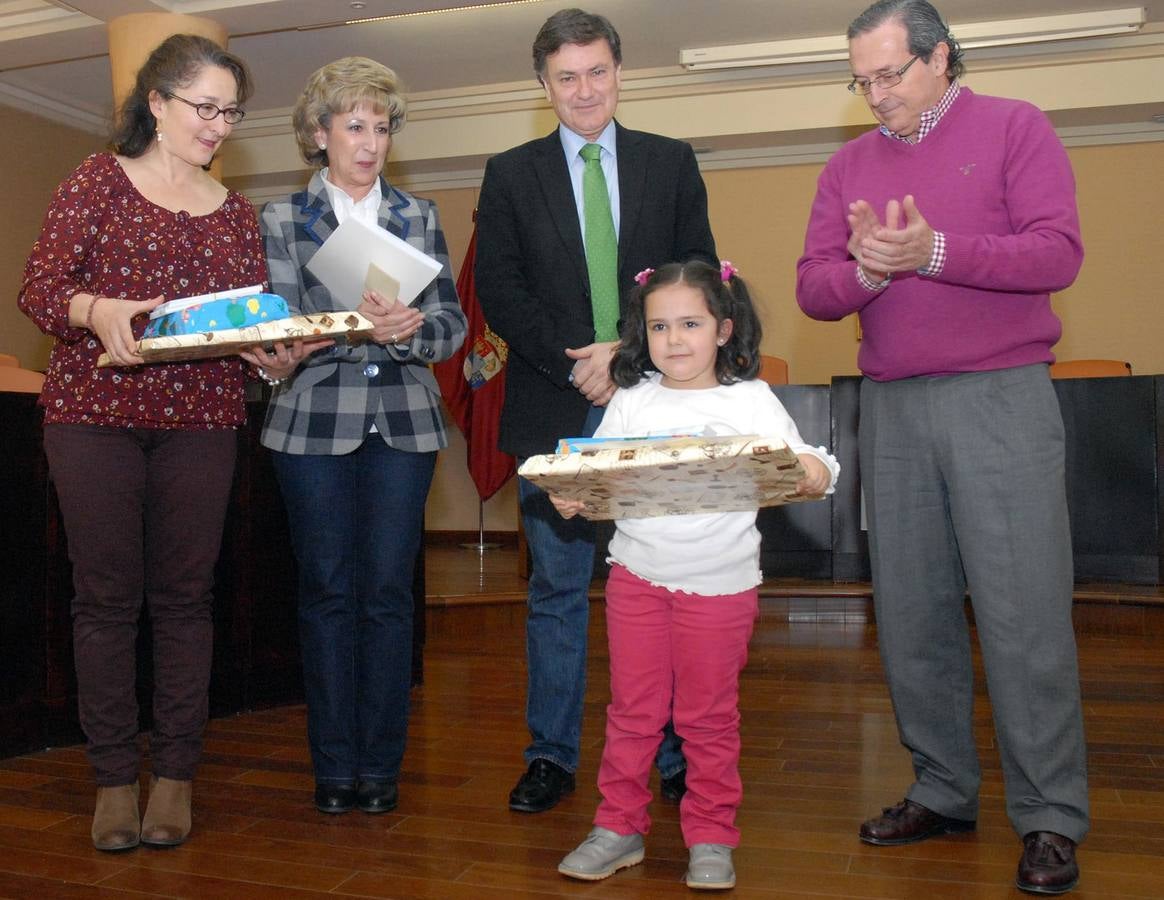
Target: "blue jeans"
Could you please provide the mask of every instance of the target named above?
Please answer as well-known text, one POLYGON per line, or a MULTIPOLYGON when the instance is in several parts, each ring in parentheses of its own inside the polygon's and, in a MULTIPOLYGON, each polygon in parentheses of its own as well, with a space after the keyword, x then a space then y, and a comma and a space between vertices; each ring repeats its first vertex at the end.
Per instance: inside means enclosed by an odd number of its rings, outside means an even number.
MULTIPOLYGON (((527 627, 527 723, 532 740, 523 753, 527 764, 542 757, 573 773, 579 762, 582 712, 585 691, 589 603, 588 592, 593 570, 595 536, 593 523, 583 518, 563 519, 550 502, 546 493, 523 478, 519 478, 519 495, 522 518, 532 562, 528 594, 527 627)), ((667 778, 686 768, 678 738, 668 722, 656 760, 660 773, 667 778)), ((582 436, 591 436, 602 420, 603 408, 592 408, 582 436)))
POLYGON ((436 454, 403 452, 387 446, 379 435, 373 433, 355 452, 340 456, 273 453, 274 466, 288 512, 293 547, 299 567, 299 624, 308 720, 308 736, 316 782, 323 784, 351 784, 357 781, 396 781, 400 771, 408 725, 413 611, 412 587, 414 566, 422 535, 424 506, 434 470, 436 454))

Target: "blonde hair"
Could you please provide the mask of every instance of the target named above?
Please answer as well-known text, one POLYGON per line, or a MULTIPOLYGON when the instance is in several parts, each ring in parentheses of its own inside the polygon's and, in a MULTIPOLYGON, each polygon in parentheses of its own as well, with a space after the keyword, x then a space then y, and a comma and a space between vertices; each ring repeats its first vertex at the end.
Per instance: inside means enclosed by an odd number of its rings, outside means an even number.
POLYGON ((401 92, 403 88, 395 72, 382 64, 365 57, 345 57, 323 66, 310 76, 292 112, 293 128, 302 158, 311 166, 321 167, 327 164, 327 153, 317 145, 316 131, 329 129, 333 116, 348 112, 365 103, 378 113, 388 113, 390 134, 395 134, 404 126, 407 103, 401 92))

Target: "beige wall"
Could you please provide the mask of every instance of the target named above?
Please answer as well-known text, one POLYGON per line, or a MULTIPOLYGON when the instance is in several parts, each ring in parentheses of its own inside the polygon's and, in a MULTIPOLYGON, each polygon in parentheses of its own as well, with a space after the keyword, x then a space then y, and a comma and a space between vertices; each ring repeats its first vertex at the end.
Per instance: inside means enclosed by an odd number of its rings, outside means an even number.
MULTIPOLYGON (((1164 374, 1164 248, 1158 231, 1164 200, 1164 141, 1069 149, 1076 175, 1086 259, 1076 284, 1055 298, 1055 308, 1063 322, 1063 338, 1054 350, 1059 358, 1118 358, 1130 361, 1136 374, 1164 374)), ((710 215, 719 253, 740 267, 761 312, 764 329, 763 351, 789 360, 791 380, 796 383, 827 383, 833 374, 856 374, 857 331, 854 318, 832 323, 809 321, 795 303, 795 264, 801 252, 805 225, 821 165, 795 165, 704 172, 709 193, 710 215)), ((469 232, 469 218, 475 190, 426 192, 439 203, 455 269, 459 267, 469 232)))
POLYGON ((0 121, 4 137, 0 144, 0 194, 5 200, 3 239, 0 243, 0 352, 18 356, 23 367, 41 370, 46 366, 51 342, 17 309, 16 300, 26 259, 40 229, 46 207, 54 189, 88 154, 103 147, 103 140, 91 134, 68 128, 11 108, 0 107, 0 121))
MULTIPOLYGON (((1055 307, 1063 322, 1063 338, 1054 350, 1059 358, 1117 358, 1130 361, 1136 374, 1164 374, 1164 313, 1160 285, 1164 277, 1164 250, 1159 233, 1160 211, 1164 206, 1164 142, 1069 149, 1076 175, 1086 259, 1076 285, 1055 298, 1055 307)), ((802 250, 803 232, 821 166, 815 165, 707 172, 712 224, 720 254, 738 264, 755 294, 765 328, 763 351, 788 359, 793 383, 826 383, 833 374, 856 373, 857 332, 853 317, 836 323, 813 322, 801 314, 795 302, 795 264, 802 250)))
MULTIPOLYGON (((1159 237, 1160 210, 1164 207, 1164 142, 1072 148, 1087 259, 1076 285, 1056 298, 1055 306, 1063 321, 1064 337, 1055 349, 1058 358, 1118 358, 1130 361, 1136 374, 1164 374, 1164 305, 1159 284, 1164 283, 1164 250, 1159 237)), ((827 383, 833 374, 856 374, 857 331, 854 318, 832 323, 812 321, 801 313, 795 302, 795 267, 820 165, 801 165, 705 172, 709 193, 710 215, 720 254, 740 267, 760 308, 764 329, 763 351, 788 359, 793 383, 827 383)), ((430 530, 472 530, 478 524, 474 490, 466 472, 464 440, 454 432, 450 448, 442 456, 429 504, 427 525, 430 530)), ((427 192, 439 204, 454 266, 459 269, 468 237, 474 190, 427 192)), ((516 529, 516 502, 511 484, 486 505, 486 529, 516 529)))
POLYGON ((1070 150, 1077 181, 1085 254, 1083 269, 1073 286, 1055 297, 1055 308, 1063 322, 1063 337, 1055 349, 1058 359, 1113 358, 1131 362, 1135 375, 1164 374, 1164 243, 1160 231, 1164 196, 1164 143, 1154 142, 1113 147, 1089 147, 1070 150))
MULTIPOLYGON (((474 531, 480 522, 476 490, 467 472, 465 441, 454 424, 449 430, 450 446, 439 456, 437 469, 426 507, 426 529, 431 530, 474 531)), ((478 191, 472 188, 417 192, 435 200, 439 208, 441 224, 445 234, 454 271, 459 275, 473 226, 473 217, 478 191)), ((516 531, 516 481, 512 480, 484 506, 484 526, 486 530, 516 531)))
MULTIPOLYGON (((1061 358, 1112 357, 1130 360, 1137 374, 1164 373, 1164 323, 1159 286, 1164 280, 1164 257, 1159 238, 1159 210, 1164 207, 1164 142, 1074 148, 1069 151, 1076 171, 1087 258, 1078 282, 1054 301, 1064 324, 1064 338, 1055 350, 1061 358)), ((721 255, 735 261, 752 288, 765 325, 764 351, 788 359, 793 383, 826 383, 832 375, 856 373, 856 323, 851 319, 833 323, 813 322, 801 314, 794 300, 795 269, 819 164, 706 171, 712 223, 721 255)), ((0 243, 0 286, 8 300, 0 305, 0 352, 15 353, 26 367, 43 368, 49 343, 14 307, 21 271, 53 188, 100 140, 20 113, 3 111, 9 140, 0 146, 0 178, 11 204, 7 240, 0 243)), ((463 439, 454 433, 449 450, 442 455, 428 507, 429 530, 474 530, 478 525, 476 495, 466 470, 463 439)), ((459 270, 471 230, 476 188, 419 192, 437 201, 455 270, 459 270)), ((512 484, 485 506, 487 530, 516 529, 516 502, 512 484)))
POLYGON ((724 170, 706 173, 711 221, 719 255, 732 261, 740 270, 759 310, 764 333, 762 351, 788 360, 790 380, 796 383, 826 383, 833 374, 855 374, 856 328, 853 319, 833 323, 812 321, 801 313, 795 301, 795 266, 803 247, 804 231, 821 166, 800 165, 749 169, 724 170))

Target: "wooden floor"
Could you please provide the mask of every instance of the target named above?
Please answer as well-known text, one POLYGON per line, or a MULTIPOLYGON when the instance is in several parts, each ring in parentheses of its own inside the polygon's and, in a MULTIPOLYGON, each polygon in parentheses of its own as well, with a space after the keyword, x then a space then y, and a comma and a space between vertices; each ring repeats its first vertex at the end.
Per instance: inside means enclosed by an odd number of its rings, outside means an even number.
MULTIPOLYGON (((607 686, 601 603, 593 604, 591 667, 578 792, 551 812, 531 817, 506 810, 506 795, 522 768, 524 683, 523 606, 509 601, 525 593, 509 550, 485 555, 450 547, 430 555, 426 684, 417 690, 397 813, 327 817, 313 811, 302 706, 270 710, 212 722, 196 787, 194 833, 183 848, 105 855, 90 848, 89 829, 93 790, 82 750, 73 746, 0 762, 0 898, 179 897, 298 898, 337 896, 516 900, 523 897, 656 898, 692 896, 681 882, 686 860, 674 806, 656 803, 645 863, 597 884, 568 881, 556 873, 557 861, 587 833, 596 800, 595 780, 607 686)), ((743 898, 817 897, 982 898, 1022 896, 1011 886, 1019 845, 1004 816, 999 765, 984 696, 975 712, 985 777, 978 832, 901 848, 869 848, 855 838, 858 821, 899 798, 910 779, 906 755, 899 747, 864 598, 801 596, 786 586, 767 592, 742 685, 744 804, 739 816, 743 842, 736 854, 738 886, 729 896, 743 898)), ((1164 897, 1164 607, 1126 604, 1131 617, 1098 617, 1079 637, 1090 766, 1094 828, 1080 855, 1084 875, 1074 897, 1164 897)))

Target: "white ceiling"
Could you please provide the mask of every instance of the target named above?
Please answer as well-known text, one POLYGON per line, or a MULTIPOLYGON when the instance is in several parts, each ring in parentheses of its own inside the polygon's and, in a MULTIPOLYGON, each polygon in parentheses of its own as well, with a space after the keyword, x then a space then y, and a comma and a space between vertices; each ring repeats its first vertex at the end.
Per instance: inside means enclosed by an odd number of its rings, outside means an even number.
MULTIPOLYGON (((252 112, 290 107, 310 71, 345 54, 374 57, 397 70, 412 93, 531 81, 530 43, 546 17, 572 0, 539 0, 509 7, 481 8, 374 23, 299 30, 306 27, 348 19, 443 8, 452 5, 483 7, 487 0, 366 0, 359 10, 348 0, 31 0, 0 0, 0 103, 34 110, 97 132, 103 130, 111 102, 106 22, 120 15, 141 12, 179 12, 211 18, 225 24, 231 35, 230 47, 251 65, 258 88, 248 107, 252 112)), ((585 8, 608 16, 622 34, 625 69, 677 68, 680 48, 839 34, 863 5, 863 0, 587 0, 585 8)), ((1133 0, 940 0, 937 5, 953 24, 1135 5, 1133 0)), ((1164 24, 1164 0, 1145 0, 1150 27, 1164 24)))

